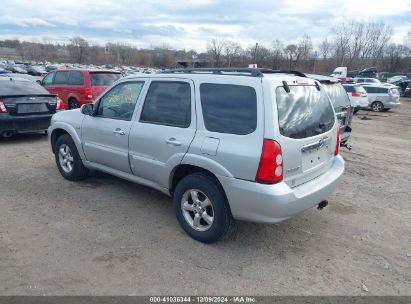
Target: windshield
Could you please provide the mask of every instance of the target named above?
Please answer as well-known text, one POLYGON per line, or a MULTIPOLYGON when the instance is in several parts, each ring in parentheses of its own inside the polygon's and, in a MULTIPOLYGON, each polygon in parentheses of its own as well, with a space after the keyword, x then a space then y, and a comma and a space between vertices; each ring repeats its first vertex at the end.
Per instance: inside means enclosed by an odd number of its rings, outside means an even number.
POLYGON ((345 109, 349 106, 350 106, 350 101, 343 86, 339 83, 323 83, 322 85, 325 91, 330 98, 336 112, 338 112, 345 109))
POLYGON ((276 90, 278 116, 280 132, 284 136, 297 139, 309 137, 324 133, 332 129, 335 119, 333 110, 329 100, 324 90, 318 91, 315 86, 289 86, 291 92, 287 93, 283 87, 278 87, 276 90))
POLYGON ((121 77, 121 74, 117 73, 93 72, 95 73, 90 73, 91 83, 92 86, 110 86, 117 80, 121 77))

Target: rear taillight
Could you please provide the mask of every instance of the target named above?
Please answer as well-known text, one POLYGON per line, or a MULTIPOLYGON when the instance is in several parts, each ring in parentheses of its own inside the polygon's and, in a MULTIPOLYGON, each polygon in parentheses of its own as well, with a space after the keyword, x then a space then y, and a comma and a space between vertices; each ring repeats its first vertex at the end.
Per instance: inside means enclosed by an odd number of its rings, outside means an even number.
POLYGON ((411 90, 411 88, 408 87, 404 90, 407 91, 411 90))
POLYGON ((341 133, 339 125, 337 128, 337 138, 335 150, 334 155, 337 156, 339 154, 341 141, 341 133))
POLYGON ((3 102, 0 100, 0 113, 7 113, 7 110, 3 102))
POLYGON ((283 161, 281 147, 275 140, 264 139, 262 151, 259 165, 256 177, 256 182, 262 183, 269 184, 277 183, 283 180, 283 161))
POLYGON ((361 97, 361 93, 359 92, 352 92, 352 96, 355 97, 361 97))
POLYGON ((90 87, 86 87, 84 90, 84 94, 86 95, 86 98, 90 98, 89 99, 93 97, 92 94, 92 89, 90 87))
POLYGON ((58 97, 56 97, 56 110, 64 110, 65 108, 65 106, 62 100, 58 97))

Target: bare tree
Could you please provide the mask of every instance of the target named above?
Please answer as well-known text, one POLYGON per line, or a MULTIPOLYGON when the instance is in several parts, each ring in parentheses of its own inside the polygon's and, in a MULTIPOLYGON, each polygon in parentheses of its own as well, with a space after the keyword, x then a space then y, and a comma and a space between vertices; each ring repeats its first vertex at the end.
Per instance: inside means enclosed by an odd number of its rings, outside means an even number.
POLYGON ((291 69, 293 67, 293 63, 296 61, 297 55, 298 54, 297 51, 298 49, 296 45, 294 44, 288 44, 284 50, 284 51, 287 56, 288 67, 291 69))
POLYGON ((214 63, 214 65, 218 67, 221 65, 222 57, 224 46, 224 40, 219 39, 217 38, 213 38, 208 41, 207 46, 207 52, 210 58, 214 63))
POLYGON ((89 43, 84 39, 80 37, 72 37, 70 40, 71 43, 68 46, 68 47, 72 60, 76 62, 81 64, 81 63, 85 62, 86 57, 89 47, 89 43))
POLYGON ((242 50, 241 45, 235 42, 231 41, 224 41, 224 51, 226 59, 227 65, 229 67, 231 67, 233 60, 241 54, 242 50))
POLYGON ((332 50, 332 45, 330 41, 329 42, 326 36, 321 42, 319 46, 319 50, 324 61, 325 60, 329 57, 329 56, 332 50))

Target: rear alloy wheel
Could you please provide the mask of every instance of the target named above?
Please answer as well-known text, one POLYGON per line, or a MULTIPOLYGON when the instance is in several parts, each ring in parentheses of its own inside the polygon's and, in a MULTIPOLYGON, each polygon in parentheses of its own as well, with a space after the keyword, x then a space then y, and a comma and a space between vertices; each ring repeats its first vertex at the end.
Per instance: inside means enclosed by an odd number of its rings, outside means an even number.
POLYGON ((173 203, 176 216, 181 226, 187 234, 196 240, 205 243, 213 243, 222 237, 227 231, 230 225, 232 219, 227 200, 223 191, 217 180, 210 175, 205 173, 194 173, 183 178, 176 186, 173 196, 173 203))
POLYGON ((76 109, 80 107, 78 103, 75 99, 71 98, 72 99, 69 99, 68 103, 69 109, 76 109))
POLYGON ((373 102, 371 106, 372 111, 376 112, 380 112, 384 110, 384 104, 383 106, 382 102, 378 101, 374 102, 373 102))
POLYGON ((71 181, 75 181, 83 179, 88 175, 88 169, 84 167, 82 160, 78 152, 74 142, 68 134, 61 135, 56 141, 54 150, 55 154, 55 160, 58 168, 62 176, 67 179, 71 181))

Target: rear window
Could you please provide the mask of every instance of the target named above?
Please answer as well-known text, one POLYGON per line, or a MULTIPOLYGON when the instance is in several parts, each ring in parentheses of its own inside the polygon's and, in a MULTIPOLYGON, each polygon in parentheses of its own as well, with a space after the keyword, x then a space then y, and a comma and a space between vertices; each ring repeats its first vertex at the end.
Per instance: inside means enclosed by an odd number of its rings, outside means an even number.
POLYGON ((323 87, 325 91, 329 97, 336 111, 338 112, 343 109, 349 106, 350 106, 350 101, 343 87, 340 83, 322 83, 323 87))
MULTIPOLYGON (((297 139, 310 137, 324 133, 332 129, 335 121, 333 108, 324 90, 318 91, 315 86, 289 86, 291 92, 287 93, 283 87, 278 87, 276 90, 278 116, 280 132, 284 136, 297 139)), ((341 88, 346 96, 346 94, 342 87, 341 88)))
POLYGON ((372 87, 364 87, 365 90, 369 93, 386 94, 388 93, 388 88, 372 87))
POLYGON ((29 81, 13 80, 7 79, 0 79, 0 96, 8 96, 25 95, 29 94, 38 95, 44 95, 42 94, 50 95, 50 93, 44 88, 35 82, 29 81))
POLYGON ((254 88, 247 86, 223 84, 216 84, 202 83, 200 87, 201 103, 204 121, 206 129, 213 132, 226 133, 240 135, 244 135, 249 134, 255 131, 257 124, 257 100, 254 88))
POLYGON ((90 73, 91 85, 94 86, 111 86, 114 82, 120 78, 121 78, 121 74, 117 73, 111 73, 97 72, 93 72, 95 73, 90 73))

